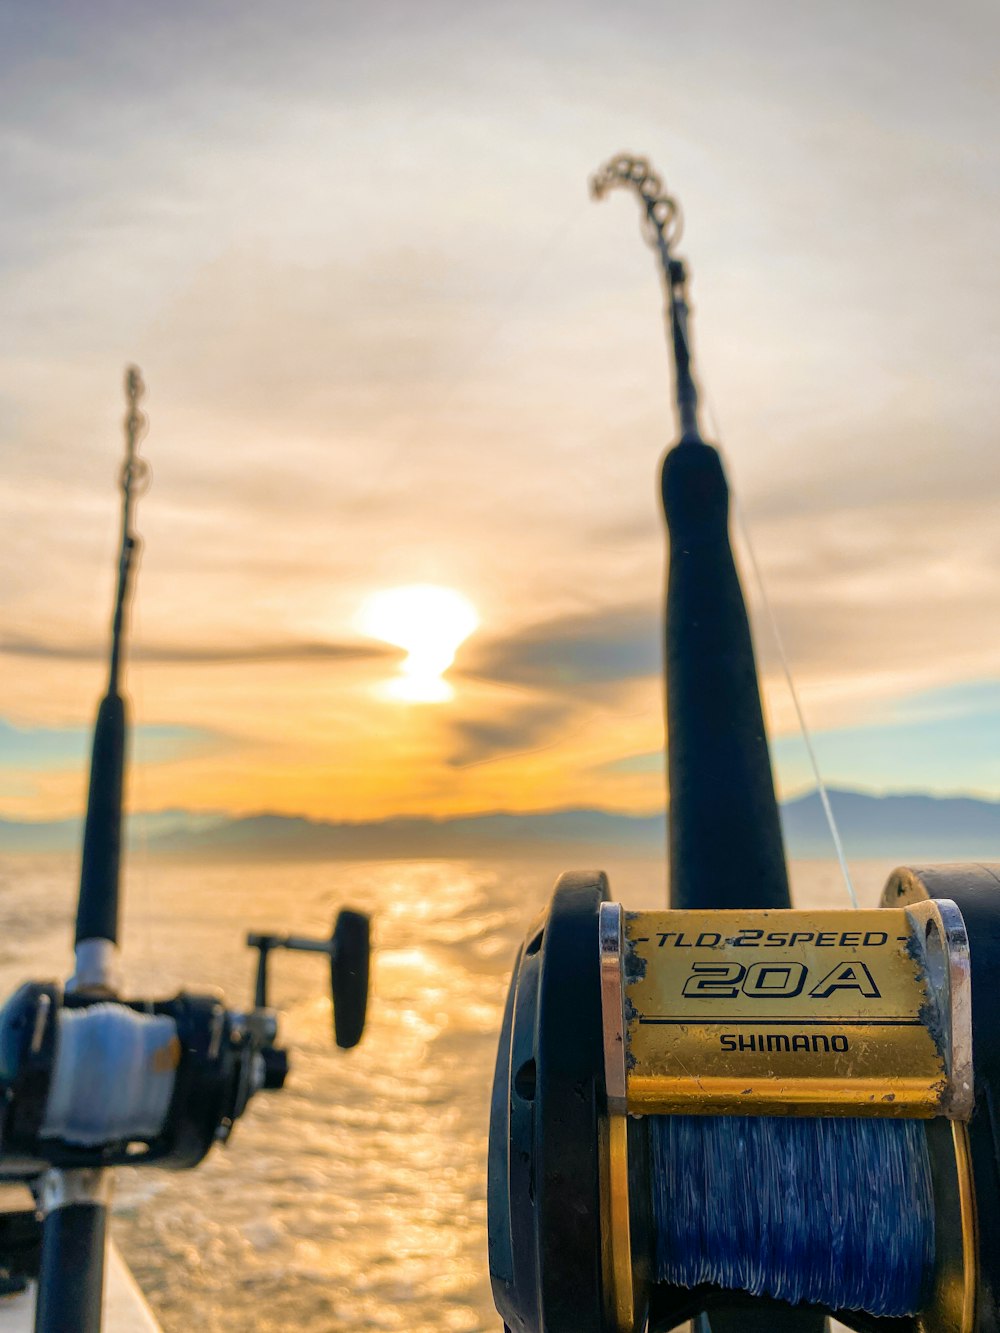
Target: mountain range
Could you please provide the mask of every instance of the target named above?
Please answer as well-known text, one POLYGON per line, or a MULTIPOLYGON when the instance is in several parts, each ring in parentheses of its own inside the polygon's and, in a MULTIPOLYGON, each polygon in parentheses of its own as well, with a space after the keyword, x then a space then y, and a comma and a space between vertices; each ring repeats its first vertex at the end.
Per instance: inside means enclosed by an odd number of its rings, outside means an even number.
MULTIPOLYGON (((400 817, 368 822, 323 821, 270 813, 237 817, 172 810, 131 819, 129 840, 159 854, 256 859, 389 859, 530 855, 567 848, 661 856, 665 849, 665 814, 631 815, 593 809, 566 809, 528 814, 500 812, 448 818, 400 817)), ((1000 859, 1000 802, 977 798, 911 793, 880 795, 834 788, 828 795, 849 858, 898 858, 905 861, 1000 859)), ((832 857, 833 847, 818 793, 814 791, 785 802, 781 815, 790 856, 803 859, 832 857)), ((81 821, 21 822, 0 819, 0 853, 69 852, 80 846, 81 821)))

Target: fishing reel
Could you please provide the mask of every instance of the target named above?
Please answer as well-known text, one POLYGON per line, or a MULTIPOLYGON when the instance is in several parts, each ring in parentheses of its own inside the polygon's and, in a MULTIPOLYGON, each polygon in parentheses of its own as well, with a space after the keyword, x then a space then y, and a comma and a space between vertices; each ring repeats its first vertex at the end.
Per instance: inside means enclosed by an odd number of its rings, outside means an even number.
POLYGON ((607 880, 600 873, 563 875, 550 907, 526 938, 515 965, 500 1040, 491 1111, 488 1200, 490 1269, 495 1300, 509 1333, 657 1333, 701 1316, 700 1330, 824 1329, 827 1316, 869 1333, 997 1333, 1000 1323, 1000 1028, 994 1018, 996 979, 1000 974, 1000 867, 955 866, 893 872, 876 911, 728 910, 630 912, 609 901, 607 880))
POLYGON ((288 1071, 287 1052, 277 1044, 277 1015, 267 1004, 266 968, 269 951, 280 947, 329 956, 336 1041, 343 1049, 356 1045, 363 1032, 367 1005, 370 941, 368 916, 345 908, 340 912, 329 940, 250 934, 247 943, 260 951, 254 1007, 247 1012, 228 1010, 218 994, 181 994, 164 1001, 116 1000, 98 988, 63 989, 58 983, 26 983, 0 1012, 0 1178, 31 1180, 45 1171, 148 1164, 177 1169, 197 1166, 215 1142, 224 1142, 255 1093, 282 1088, 288 1071))

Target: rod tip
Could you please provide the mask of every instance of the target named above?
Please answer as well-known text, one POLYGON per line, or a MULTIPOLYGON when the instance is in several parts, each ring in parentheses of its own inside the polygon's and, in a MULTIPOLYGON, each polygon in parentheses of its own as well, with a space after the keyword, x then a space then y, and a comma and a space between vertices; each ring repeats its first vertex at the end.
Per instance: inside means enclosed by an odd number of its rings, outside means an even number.
POLYGON ((144 394, 145 387, 141 370, 137 365, 131 364, 126 367, 125 380, 125 389, 130 400, 136 400, 144 394))

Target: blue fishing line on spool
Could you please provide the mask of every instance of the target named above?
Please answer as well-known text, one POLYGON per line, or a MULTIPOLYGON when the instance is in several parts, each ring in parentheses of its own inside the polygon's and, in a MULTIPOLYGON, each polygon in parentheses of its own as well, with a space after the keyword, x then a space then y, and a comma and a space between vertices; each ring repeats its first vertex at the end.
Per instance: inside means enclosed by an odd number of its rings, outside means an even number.
POLYGON ((924 1126, 918 1121, 901 1119, 649 1116, 656 1279, 687 1288, 703 1283, 786 1300, 891 1317, 918 1312, 934 1257, 934 1210, 930 1163, 924 1126))

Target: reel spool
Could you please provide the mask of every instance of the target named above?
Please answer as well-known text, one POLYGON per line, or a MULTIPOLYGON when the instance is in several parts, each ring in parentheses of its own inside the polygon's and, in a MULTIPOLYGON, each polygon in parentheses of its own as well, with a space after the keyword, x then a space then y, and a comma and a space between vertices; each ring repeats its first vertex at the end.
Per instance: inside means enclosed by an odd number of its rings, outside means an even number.
POLYGON ((1000 1141, 1000 1027, 993 1018, 995 976, 1000 976, 1000 867, 955 866, 893 872, 878 910, 821 912, 774 910, 628 912, 610 901, 602 873, 567 874, 519 953, 508 997, 493 1091, 489 1160, 490 1269, 496 1303, 511 1333, 656 1333, 706 1312, 710 1329, 822 1329, 828 1315, 854 1329, 900 1333, 996 1333, 1000 1326, 1000 1141))

